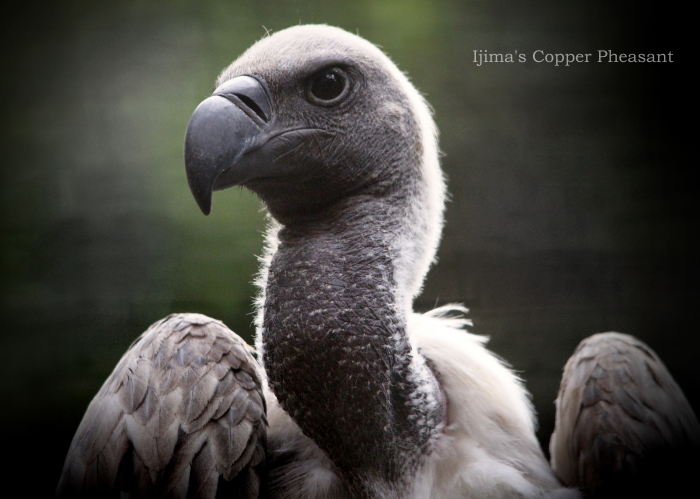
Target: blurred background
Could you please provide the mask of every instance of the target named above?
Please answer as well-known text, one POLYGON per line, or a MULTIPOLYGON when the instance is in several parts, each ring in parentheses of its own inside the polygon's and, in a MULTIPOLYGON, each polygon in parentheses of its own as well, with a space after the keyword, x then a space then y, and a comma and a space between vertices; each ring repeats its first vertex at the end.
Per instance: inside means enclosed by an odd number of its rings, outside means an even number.
POLYGON ((474 332, 491 336, 490 346, 524 377, 540 416, 539 440, 546 449, 553 426, 554 402, 563 366, 580 340, 595 332, 615 330, 633 334, 650 344, 661 356, 697 411, 699 403, 696 324, 698 185, 690 159, 690 133, 677 119, 691 110, 686 58, 675 28, 681 14, 648 2, 394 0, 332 1, 104 1, 16 2, 6 17, 0 53, 0 286, 2 326, 0 330, 0 444, 13 463, 6 469, 38 495, 51 496, 73 433, 89 401, 131 342, 153 322, 172 312, 195 311, 214 316, 249 340, 252 333, 252 279, 261 250, 264 215, 259 202, 246 191, 232 190, 215 195, 212 216, 202 217, 186 186, 182 156, 184 131, 191 112, 210 93, 217 73, 266 33, 301 23, 329 23, 356 33, 381 46, 424 94, 435 109, 451 196, 439 259, 415 307, 422 311, 453 301, 469 306, 474 332), (673 64, 596 63, 598 48, 625 53, 675 53, 673 64), (538 48, 547 53, 594 53, 590 63, 561 67, 529 59, 538 48), (474 50, 528 54, 527 63, 474 64, 474 50))

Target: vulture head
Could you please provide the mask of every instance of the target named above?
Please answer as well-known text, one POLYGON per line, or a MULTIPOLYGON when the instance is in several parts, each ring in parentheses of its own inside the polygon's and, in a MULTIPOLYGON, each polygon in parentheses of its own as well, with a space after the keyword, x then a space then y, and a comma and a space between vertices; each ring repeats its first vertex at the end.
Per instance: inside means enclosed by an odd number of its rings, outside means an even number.
POLYGON ((325 26, 296 26, 260 40, 220 74, 213 95, 200 104, 192 116, 186 133, 185 156, 189 185, 203 213, 210 213, 212 191, 242 185, 261 197, 279 228, 265 275, 258 343, 269 384, 283 408, 329 457, 357 497, 400 497, 410 486, 409 481, 444 424, 444 395, 430 366, 412 347, 405 332, 409 311, 433 259, 441 233, 445 185, 438 162, 436 131, 428 106, 403 73, 374 45, 341 29, 325 26))
POLYGON ((438 161, 436 130, 428 105, 402 72, 374 44, 340 29, 327 26, 295 26, 260 40, 220 74, 212 96, 199 105, 188 126, 185 149, 188 180, 194 196, 205 215, 210 212, 212 191, 239 185, 249 188, 260 196, 272 216, 285 226, 301 225, 313 220, 335 218, 345 207, 364 204, 373 199, 405 212, 387 223, 400 223, 405 234, 404 245, 411 246, 410 272, 406 268, 405 284, 411 298, 417 295, 437 248, 441 232, 445 187, 438 161))

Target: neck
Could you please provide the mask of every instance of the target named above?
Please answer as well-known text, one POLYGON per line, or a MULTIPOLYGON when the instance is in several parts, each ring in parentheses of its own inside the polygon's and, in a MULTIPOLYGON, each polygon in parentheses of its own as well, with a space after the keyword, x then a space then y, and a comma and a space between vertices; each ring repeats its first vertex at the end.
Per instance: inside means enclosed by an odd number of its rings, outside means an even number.
POLYGON ((407 313, 405 284, 401 282, 405 271, 397 268, 405 259, 400 244, 407 232, 396 220, 407 220, 398 200, 364 199, 344 203, 326 213, 323 218, 286 225, 279 231, 279 245, 268 270, 262 328, 262 345, 269 384, 282 406, 296 421, 303 431, 327 453, 358 497, 373 497, 380 490, 401 493, 441 425, 444 412, 436 379, 422 358, 411 347, 406 332, 407 313))

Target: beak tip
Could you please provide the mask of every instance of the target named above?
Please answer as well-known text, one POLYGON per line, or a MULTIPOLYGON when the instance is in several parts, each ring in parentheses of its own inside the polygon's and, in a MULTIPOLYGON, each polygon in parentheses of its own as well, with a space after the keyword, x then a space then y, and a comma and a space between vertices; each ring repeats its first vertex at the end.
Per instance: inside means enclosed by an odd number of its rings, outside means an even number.
POLYGON ((207 216, 211 213, 212 200, 212 190, 207 190, 203 192, 196 192, 192 188, 192 193, 198 206, 204 215, 207 216))

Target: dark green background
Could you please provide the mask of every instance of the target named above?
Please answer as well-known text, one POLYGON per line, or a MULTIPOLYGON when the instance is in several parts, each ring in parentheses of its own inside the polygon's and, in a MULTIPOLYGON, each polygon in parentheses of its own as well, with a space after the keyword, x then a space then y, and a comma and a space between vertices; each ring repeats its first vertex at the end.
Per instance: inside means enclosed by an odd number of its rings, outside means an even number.
POLYGON ((191 111, 210 93, 217 73, 265 33, 296 24, 325 22, 360 34, 383 48, 426 96, 435 109, 451 196, 439 263, 431 273, 416 307, 422 311, 454 300, 470 307, 476 333, 491 335, 491 347, 522 373, 540 414, 540 439, 546 447, 553 424, 553 406, 562 367, 579 340, 597 331, 618 330, 639 336, 658 351, 695 406, 699 406, 696 325, 698 187, 688 153, 697 140, 679 120, 691 115, 687 57, 678 37, 678 22, 685 14, 650 2, 389 1, 211 1, 23 2, 6 11, 0 55, 1 232, 0 253, 2 312, 0 392, 2 449, 13 464, 3 470, 38 493, 50 495, 72 435, 88 402, 129 344, 146 326, 173 311, 197 311, 217 317, 248 339, 252 331, 251 280, 256 268, 264 223, 260 205, 247 191, 233 190, 215 196, 212 216, 203 218, 189 194, 182 161, 183 134, 191 111), (474 65, 473 50, 496 52, 583 52, 674 52, 674 64, 640 65, 589 62, 568 67, 532 63, 474 65))

